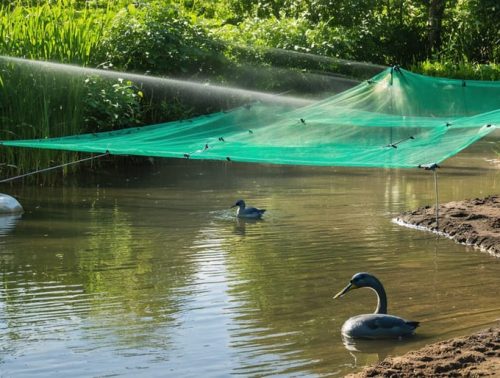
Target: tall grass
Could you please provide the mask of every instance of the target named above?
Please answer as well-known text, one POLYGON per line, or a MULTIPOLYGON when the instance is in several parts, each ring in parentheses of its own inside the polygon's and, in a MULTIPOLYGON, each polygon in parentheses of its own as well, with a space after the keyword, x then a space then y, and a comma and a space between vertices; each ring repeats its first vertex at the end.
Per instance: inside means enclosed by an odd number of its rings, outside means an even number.
MULTIPOLYGON (((82 107, 77 105, 84 95, 84 88, 81 83, 81 78, 71 78, 49 74, 39 71, 27 71, 25 67, 21 67, 10 64, 2 64, 1 66, 3 78, 3 85, 0 91, 0 140, 17 139, 33 139, 74 134, 82 131, 82 107)), ((52 165, 56 162, 64 162, 75 159, 75 153, 52 152, 45 150, 17 149, 0 147, 0 161, 7 164, 0 167, 1 176, 11 176, 23 173, 27 170, 35 170, 52 165)))
POLYGON ((411 69, 416 72, 431 76, 446 77, 473 80, 500 81, 500 64, 495 63, 485 64, 477 64, 466 62, 434 61, 427 60, 414 65, 411 69))
POLYGON ((58 0, 39 4, 35 1, 33 6, 26 6, 25 2, 19 1, 5 5, 0 5, 0 54, 26 58, 30 59, 51 60, 63 63, 76 63, 84 66, 90 63, 99 47, 100 41, 117 12, 111 1, 106 8, 91 6, 89 2, 85 2, 83 8, 77 5, 83 3, 72 0, 58 0))
MULTIPOLYGON (((12 2, 8 5, 0 5, 0 55, 77 64, 84 66, 90 65, 99 52, 100 41, 115 14, 112 4, 105 7, 91 7, 86 3, 67 0, 59 1, 27 4, 21 1, 12 2)), ((21 139, 42 138, 81 133, 84 129, 84 119, 81 106, 84 93, 84 80, 80 77, 76 77, 22 67, 0 59, 0 139, 21 139)), ((0 175, 4 177, 22 173, 26 170, 34 170, 52 165, 52 161, 63 162, 76 158, 74 153, 16 149, 0 147, 0 175)))

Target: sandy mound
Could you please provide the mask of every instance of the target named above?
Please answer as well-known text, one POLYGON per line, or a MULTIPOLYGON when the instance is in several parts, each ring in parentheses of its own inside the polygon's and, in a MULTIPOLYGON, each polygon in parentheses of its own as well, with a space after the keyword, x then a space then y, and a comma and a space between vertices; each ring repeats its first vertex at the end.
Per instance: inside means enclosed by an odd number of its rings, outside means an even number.
POLYGON ((495 327, 464 337, 455 338, 426 346, 420 350, 411 352, 399 357, 389 357, 375 365, 364 368, 361 372, 346 376, 351 378, 378 377, 494 377, 500 377, 500 327, 495 327))
MULTIPOLYGON (((451 202, 439 205, 439 227, 438 231, 460 243, 472 245, 495 256, 500 257, 500 198, 497 194, 479 200, 479 198, 455 202, 451 202)), ((401 224, 411 225, 423 228, 429 230, 436 231, 436 219, 435 206, 426 206, 413 211, 401 214, 395 221, 401 224)))

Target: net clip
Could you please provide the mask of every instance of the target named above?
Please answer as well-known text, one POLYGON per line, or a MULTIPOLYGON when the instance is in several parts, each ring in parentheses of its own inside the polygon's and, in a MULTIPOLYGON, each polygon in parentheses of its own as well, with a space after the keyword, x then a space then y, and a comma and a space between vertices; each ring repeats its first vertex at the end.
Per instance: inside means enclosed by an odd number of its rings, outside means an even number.
POLYGON ((403 142, 411 139, 416 139, 412 136, 411 136, 407 138, 406 138, 394 143, 390 143, 385 146, 386 147, 391 147, 396 149, 398 148, 397 145, 403 142))

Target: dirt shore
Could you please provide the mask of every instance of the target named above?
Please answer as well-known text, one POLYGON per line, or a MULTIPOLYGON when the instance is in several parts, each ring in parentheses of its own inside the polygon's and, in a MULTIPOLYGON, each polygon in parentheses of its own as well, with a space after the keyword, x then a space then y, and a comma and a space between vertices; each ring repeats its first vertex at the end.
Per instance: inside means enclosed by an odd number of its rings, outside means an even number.
POLYGON ((500 325, 473 334, 465 337, 458 337, 426 346, 419 350, 410 352, 398 357, 389 357, 372 366, 366 367, 359 373, 351 374, 345 378, 386 377, 394 378, 405 377, 500 377, 500 325))
POLYGON ((485 198, 478 198, 467 200, 447 203, 439 205, 438 218, 439 225, 438 230, 436 230, 436 211, 435 206, 428 206, 420 208, 414 211, 407 212, 402 214, 396 218, 396 222, 400 224, 413 226, 427 230, 439 232, 459 243, 470 245, 487 252, 497 257, 500 257, 500 195, 492 195, 485 198))

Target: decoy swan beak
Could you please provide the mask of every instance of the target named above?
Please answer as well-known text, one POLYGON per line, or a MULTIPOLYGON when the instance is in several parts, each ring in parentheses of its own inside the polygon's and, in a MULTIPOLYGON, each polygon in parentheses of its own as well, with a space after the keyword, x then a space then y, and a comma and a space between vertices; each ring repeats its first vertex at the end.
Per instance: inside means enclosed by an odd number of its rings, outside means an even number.
POLYGON ((356 289, 358 289, 358 287, 354 284, 351 281, 345 288, 336 294, 333 298, 336 299, 341 297, 345 295, 348 291, 356 289))

